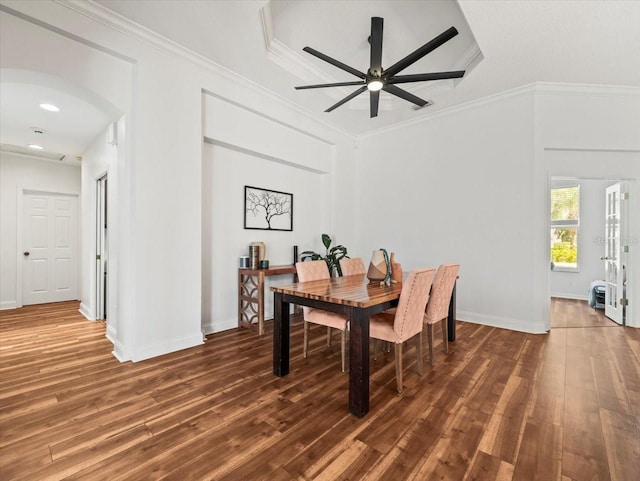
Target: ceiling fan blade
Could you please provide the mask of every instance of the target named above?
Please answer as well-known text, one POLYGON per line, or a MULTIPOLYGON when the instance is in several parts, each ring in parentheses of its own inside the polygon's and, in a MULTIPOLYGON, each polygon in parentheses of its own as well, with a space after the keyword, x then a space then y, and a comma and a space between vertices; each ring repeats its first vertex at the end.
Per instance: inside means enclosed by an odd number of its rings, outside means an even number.
POLYGON ((380 91, 370 91, 370 118, 372 118, 377 117, 378 113, 379 101, 379 97, 380 91))
POLYGON ((374 76, 380 76, 382 73, 382 67, 381 63, 382 51, 383 29, 383 18, 377 17, 371 17, 371 34, 369 40, 371 49, 370 54, 370 69, 369 73, 374 76))
POLYGON ((383 90, 391 94, 415 104, 422 107, 428 104, 428 102, 394 85, 387 84, 383 86, 383 90))
POLYGON ((329 87, 350 86, 363 85, 363 81, 351 81, 347 82, 341 82, 335 83, 321 84, 301 86, 294 87, 296 90, 322 88, 329 87))
POLYGON ((452 71, 448 72, 442 72, 423 74, 419 74, 405 75, 395 76, 387 79, 387 84, 394 84, 414 82, 423 81, 428 81, 446 79, 460 78, 464 76, 465 71, 452 71))
POLYGON ((422 46, 393 65, 384 71, 389 78, 402 70, 408 67, 429 53, 445 43, 457 35, 459 31, 454 27, 450 27, 450 28, 422 46))
POLYGON ((325 112, 330 112, 340 106, 364 92, 368 88, 365 86, 363 86, 337 103, 325 110, 325 112))
POLYGON ((360 78, 364 79, 367 77, 364 73, 357 70, 345 64, 322 53, 310 47, 304 47, 302 50, 321 59, 339 68, 360 78))

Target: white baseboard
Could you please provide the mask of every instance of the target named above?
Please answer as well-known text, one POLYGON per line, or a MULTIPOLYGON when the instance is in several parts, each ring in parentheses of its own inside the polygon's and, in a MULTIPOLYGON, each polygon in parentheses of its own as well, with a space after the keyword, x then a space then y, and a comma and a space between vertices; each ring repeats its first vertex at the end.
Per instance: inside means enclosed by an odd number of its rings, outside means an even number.
POLYGON ((79 311, 86 319, 91 321, 95 321, 95 318, 91 315, 90 310, 87 305, 81 302, 79 309, 79 311))
POLYGON ((13 301, 6 301, 0 302, 0 310, 3 310, 14 309, 18 308, 17 302, 15 300, 13 301))
POLYGON ((566 299, 577 300, 581 300, 588 301, 588 295, 567 294, 563 293, 551 293, 551 297, 566 299))
POLYGON ((238 327, 238 322, 236 318, 228 320, 222 321, 218 321, 203 323, 202 326, 203 333, 206 335, 227 330, 233 329, 238 327))
MULTIPOLYGON (((196 332, 180 339, 173 340, 170 342, 163 342, 140 347, 133 350, 130 361, 136 362, 192 347, 203 344, 203 335, 201 331, 196 332)), ((118 358, 117 354, 114 355, 118 358)))
POLYGON ((527 321, 488 315, 465 311, 457 310, 457 320, 468 322, 517 331, 536 334, 542 334, 547 332, 543 322, 538 322, 532 323, 527 321))

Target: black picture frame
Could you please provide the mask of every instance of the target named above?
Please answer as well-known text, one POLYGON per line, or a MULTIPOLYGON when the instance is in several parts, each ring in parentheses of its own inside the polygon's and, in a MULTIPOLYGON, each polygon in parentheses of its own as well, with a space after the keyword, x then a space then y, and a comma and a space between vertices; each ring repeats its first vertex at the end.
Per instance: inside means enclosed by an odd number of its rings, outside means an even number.
POLYGON ((244 229, 282 231, 293 231, 293 194, 259 187, 245 185, 244 190, 244 229))

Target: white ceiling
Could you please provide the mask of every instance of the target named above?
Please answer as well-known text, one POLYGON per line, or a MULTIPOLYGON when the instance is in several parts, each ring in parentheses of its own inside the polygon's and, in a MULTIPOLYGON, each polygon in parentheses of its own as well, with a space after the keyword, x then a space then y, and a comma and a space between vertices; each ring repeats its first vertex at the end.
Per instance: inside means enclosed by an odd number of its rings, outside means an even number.
MULTIPOLYGON (((445 0, 384 1, 202 0, 96 0, 98 4, 258 84, 339 128, 357 135, 424 116, 455 106, 538 81, 603 85, 640 86, 640 1, 573 1, 445 0), (434 104, 417 110, 409 103, 382 92, 379 116, 370 120, 366 93, 327 114, 324 110, 357 88, 347 87, 296 91, 293 86, 358 79, 302 51, 303 46, 310 46, 359 70, 366 71, 369 61, 368 36, 371 16, 384 17, 383 67, 387 67, 453 25, 460 31, 459 35, 406 70, 402 74, 468 69, 464 79, 402 85, 407 90, 434 104)), ((29 142, 27 128, 35 126, 48 130, 47 148, 75 157, 113 118, 91 105, 64 108, 58 117, 43 117, 32 105, 55 95, 43 85, 39 92, 32 86, 9 85, 2 76, 1 142, 11 144, 29 142)))

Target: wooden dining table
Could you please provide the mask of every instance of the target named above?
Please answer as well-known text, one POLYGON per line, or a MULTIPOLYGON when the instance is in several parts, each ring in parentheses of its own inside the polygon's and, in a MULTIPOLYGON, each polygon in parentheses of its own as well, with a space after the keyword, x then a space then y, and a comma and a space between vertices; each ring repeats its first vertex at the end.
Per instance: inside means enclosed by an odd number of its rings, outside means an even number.
POLYGON ((274 293, 273 373, 278 377, 289 374, 290 340, 290 304, 294 304, 323 309, 342 314, 350 320, 349 341, 349 411, 357 417, 363 417, 369 410, 369 320, 371 315, 381 312, 397 305, 402 287, 400 283, 380 287, 380 283, 370 283, 364 274, 273 287, 271 289, 274 293))
MULTIPOLYGON (((349 342, 349 412, 358 417, 362 417, 369 411, 369 316, 397 306, 402 288, 402 283, 394 283, 389 286, 382 285, 378 282, 371 283, 364 274, 271 287, 274 295, 273 372, 278 377, 286 376, 289 372, 290 354, 290 305, 294 304, 323 309, 341 314, 350 319, 349 342)), ((455 329, 455 311, 450 312, 455 329)), ((455 302, 453 297, 452 302, 455 308, 455 302)))

